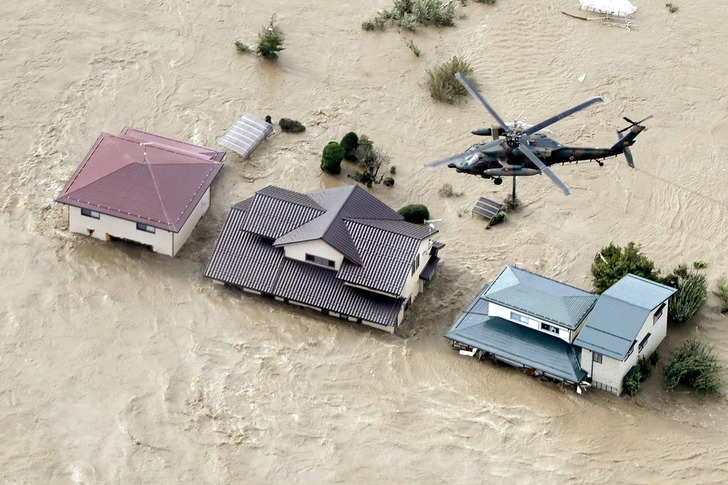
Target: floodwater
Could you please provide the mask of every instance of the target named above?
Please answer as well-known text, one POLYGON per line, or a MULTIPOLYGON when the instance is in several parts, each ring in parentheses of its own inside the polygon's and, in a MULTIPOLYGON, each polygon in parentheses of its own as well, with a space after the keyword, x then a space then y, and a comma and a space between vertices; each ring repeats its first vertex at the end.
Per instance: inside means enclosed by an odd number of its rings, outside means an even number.
MULTIPOLYGON (((703 0, 681 3, 672 15, 661 2, 639 1, 633 32, 565 17, 570 1, 499 0, 494 7, 468 1, 454 29, 425 28, 413 33, 361 31, 360 23, 392 2, 141 0, 102 2, 23 0, 0 4, 0 165, 3 175, 0 215, 1 260, 0 337, 0 480, 6 484, 249 483, 728 483, 728 403, 724 396, 699 398, 687 392, 666 393, 654 375, 635 399, 589 390, 582 396, 509 369, 457 355, 442 336, 465 305, 508 262, 588 290, 592 255, 607 243, 637 241, 664 272, 679 263, 705 259, 710 286, 727 271, 728 76, 727 5, 703 0), (389 335, 215 285, 201 276, 229 207, 269 184, 306 192, 353 181, 320 174, 321 148, 352 130, 368 135, 397 165, 396 186, 372 188, 372 193, 394 207, 426 202, 446 246, 438 276, 412 307, 402 331, 389 335), (211 208, 177 258, 162 257, 135 245, 105 243, 68 233, 66 211, 53 200, 101 131, 117 133, 124 124, 211 146, 243 112, 299 119, 309 128, 301 135, 274 133, 247 162, 231 153, 213 188, 211 208), (425 171, 422 164, 460 152, 476 141, 469 130, 494 123, 472 98, 450 107, 433 102, 424 87, 425 71, 456 54, 470 59, 480 90, 506 121, 523 111, 532 124, 597 94, 604 102, 552 126, 554 137, 565 144, 611 146, 624 117, 654 116, 632 150, 637 168, 630 171, 623 159, 554 169, 574 191, 568 199, 543 176, 518 180, 524 209, 490 232, 467 211, 481 195, 502 199, 509 189, 444 169, 425 171), (277 63, 235 53, 236 38, 252 43, 274 10, 287 39, 277 63), (443 199, 437 192, 447 181, 462 195, 443 199), (416 58, 404 41, 411 39, 424 54, 416 58)), ((728 365, 728 330, 713 294, 697 318, 685 327, 671 327, 661 350, 664 359, 697 325, 728 365)))

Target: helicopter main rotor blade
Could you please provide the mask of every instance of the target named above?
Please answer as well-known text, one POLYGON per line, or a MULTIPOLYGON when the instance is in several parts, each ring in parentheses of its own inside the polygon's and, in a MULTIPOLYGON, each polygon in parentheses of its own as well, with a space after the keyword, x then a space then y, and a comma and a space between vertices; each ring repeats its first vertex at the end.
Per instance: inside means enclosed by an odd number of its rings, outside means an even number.
POLYGON ((545 174, 550 178, 552 182, 562 190, 566 196, 571 194, 570 188, 565 184, 526 146, 527 135, 522 135, 521 142, 519 148, 524 155, 530 160, 545 174))
POLYGON ((486 109, 506 132, 510 129, 507 126, 499 116, 487 102, 481 96, 464 76, 461 72, 456 73, 456 77, 466 90, 483 105, 486 109))
POLYGON ((580 104, 562 112, 550 118, 527 129, 523 133, 527 135, 533 134, 550 125, 562 119, 588 107, 595 103, 603 101, 602 97, 594 97, 580 104))

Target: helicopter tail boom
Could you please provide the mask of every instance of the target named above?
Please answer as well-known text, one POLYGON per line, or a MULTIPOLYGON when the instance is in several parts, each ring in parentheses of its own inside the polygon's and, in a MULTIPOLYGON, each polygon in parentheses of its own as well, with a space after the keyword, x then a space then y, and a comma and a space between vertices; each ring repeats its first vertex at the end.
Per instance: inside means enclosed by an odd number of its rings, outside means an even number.
POLYGON ((645 127, 640 125, 635 125, 630 128, 628 133, 624 136, 620 138, 618 142, 613 145, 610 150, 616 155, 622 153, 625 149, 634 144, 635 139, 641 132, 645 130, 645 127))

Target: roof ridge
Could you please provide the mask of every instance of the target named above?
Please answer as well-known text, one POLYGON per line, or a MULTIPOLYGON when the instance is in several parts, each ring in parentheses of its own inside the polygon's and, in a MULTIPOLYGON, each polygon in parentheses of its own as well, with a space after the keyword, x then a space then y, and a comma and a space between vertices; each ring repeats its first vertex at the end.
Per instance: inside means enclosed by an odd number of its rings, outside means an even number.
MULTIPOLYGON (((518 270, 540 278, 546 279, 553 282, 583 292, 591 294, 589 295, 594 295, 594 293, 588 291, 569 284, 554 279, 543 275, 538 274, 528 270, 524 269, 508 264, 505 267, 518 270)), ((582 296, 587 296, 585 295, 579 295, 582 296)))
POLYGON ((289 190, 284 188, 273 185, 268 185, 262 189, 255 192, 254 196, 260 195, 268 198, 290 203, 296 205, 303 207, 307 207, 324 212, 325 213, 328 211, 306 194, 289 190), (272 194, 268 194, 263 191, 270 188, 271 188, 291 193, 299 196, 303 196, 307 198, 314 207, 307 206, 301 203, 294 200, 276 197, 272 194))

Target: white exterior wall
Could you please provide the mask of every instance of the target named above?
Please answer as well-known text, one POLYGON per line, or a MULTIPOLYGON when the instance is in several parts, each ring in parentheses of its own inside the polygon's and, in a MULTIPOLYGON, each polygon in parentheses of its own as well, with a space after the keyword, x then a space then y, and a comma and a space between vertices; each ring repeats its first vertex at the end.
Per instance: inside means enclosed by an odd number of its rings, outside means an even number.
POLYGON ((489 316, 499 317, 517 324, 528 327, 551 336, 562 339, 568 343, 572 342, 575 335, 572 336, 572 332, 564 327, 532 317, 522 312, 489 302, 489 316), (528 325, 522 322, 511 318, 511 311, 527 316, 529 320, 528 325), (556 327, 560 330, 558 335, 549 331, 540 329, 542 323, 556 327))
POLYGON ((306 260, 306 253, 335 261, 335 270, 339 271, 344 258, 343 254, 324 241, 319 239, 315 240, 293 243, 284 245, 284 253, 287 258, 298 260, 310 264, 314 264, 306 260))
POLYGON ((88 235, 104 241, 109 240, 107 236, 111 236, 132 241, 151 246, 154 251, 163 254, 174 256, 174 241, 172 232, 157 228, 154 234, 136 229, 136 222, 129 221, 101 213, 99 219, 82 215, 79 207, 69 206, 69 230, 75 233, 88 235))
POLYGON ((210 205, 210 188, 209 186, 202 198, 178 233, 173 235, 173 255, 176 255, 177 253, 188 239, 198 222, 207 211, 210 205))
POLYGON ((661 316, 657 321, 653 323, 655 310, 650 313, 637 336, 633 352, 623 362, 603 355, 601 364, 593 361, 593 353, 586 349, 582 349, 582 367, 588 374, 592 381, 607 385, 617 389, 617 394, 622 393, 622 384, 624 377, 631 368, 636 365, 640 357, 648 357, 660 344, 666 335, 668 309, 666 303, 661 316), (652 334, 643 349, 639 351, 639 344, 648 333, 652 334))

